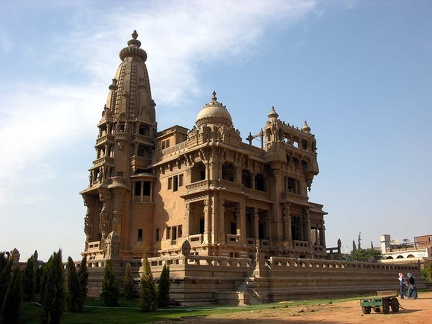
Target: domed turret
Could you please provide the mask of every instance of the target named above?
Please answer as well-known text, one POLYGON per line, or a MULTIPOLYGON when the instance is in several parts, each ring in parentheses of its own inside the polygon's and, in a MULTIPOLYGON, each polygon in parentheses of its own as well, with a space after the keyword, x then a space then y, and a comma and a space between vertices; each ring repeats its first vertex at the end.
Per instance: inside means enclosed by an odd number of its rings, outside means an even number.
POLYGON ((308 125, 306 121, 305 120, 303 127, 302 126, 302 131, 306 133, 310 133, 311 129, 308 125))
POLYGON ((212 100, 204 106, 198 114, 196 120, 196 125, 199 129, 203 125, 208 124, 212 124, 216 125, 221 124, 227 125, 228 127, 232 127, 232 120, 231 116, 226 107, 217 101, 216 93, 214 90, 212 100))
POLYGON ((269 119, 277 119, 279 116, 276 112, 273 106, 272 106, 271 110, 268 116, 269 119))

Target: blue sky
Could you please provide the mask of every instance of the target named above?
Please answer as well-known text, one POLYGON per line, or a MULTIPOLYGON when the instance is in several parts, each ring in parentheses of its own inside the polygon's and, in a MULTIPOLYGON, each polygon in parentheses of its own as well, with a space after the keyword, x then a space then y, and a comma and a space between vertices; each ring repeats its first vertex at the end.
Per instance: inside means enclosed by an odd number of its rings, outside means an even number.
POLYGON ((432 233, 432 223, 429 205, 432 182, 431 172, 432 68, 432 1, 312 1, 243 0, 237 1, 52 1, 19 0, 0 2, 0 139, 0 250, 18 249, 25 260, 37 249, 41 259, 46 260, 57 248, 62 248, 64 256, 78 260, 84 247, 83 220, 86 211, 79 193, 88 185, 88 170, 95 158, 94 146, 97 133, 97 124, 108 93, 108 87, 120 61, 118 55, 136 29, 148 58, 147 62, 156 110, 159 130, 176 124, 191 128, 199 111, 210 100, 213 89, 232 115, 234 126, 245 140, 249 132, 256 133, 264 126, 271 107, 275 107, 280 119, 300 128, 306 119, 317 139, 320 173, 314 180, 309 200, 323 204, 326 211, 326 238, 328 247, 334 246, 340 237, 344 251, 349 251, 361 231, 362 247, 378 246, 380 234, 389 234, 400 241, 432 233))

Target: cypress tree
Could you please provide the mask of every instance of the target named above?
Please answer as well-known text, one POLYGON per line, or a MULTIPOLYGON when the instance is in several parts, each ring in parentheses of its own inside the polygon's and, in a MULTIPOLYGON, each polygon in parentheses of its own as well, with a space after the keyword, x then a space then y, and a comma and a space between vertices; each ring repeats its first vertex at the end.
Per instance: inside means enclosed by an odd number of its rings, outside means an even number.
POLYGON ((7 291, 1 308, 0 315, 0 324, 11 324, 20 323, 20 310, 22 290, 22 276, 21 272, 18 267, 15 267, 13 276, 9 283, 7 291))
POLYGON ((64 288, 64 278, 62 260, 62 252, 59 248, 59 250, 56 254, 55 251, 52 256, 51 262, 48 263, 46 280, 43 297, 42 303, 43 305, 41 322, 46 323, 55 324, 60 323, 61 317, 63 310, 64 297, 65 293, 64 288))
POLYGON ((47 286, 47 281, 49 270, 52 266, 53 260, 53 256, 51 255, 48 261, 43 267, 41 279, 40 284, 40 303, 43 304, 44 302, 45 294, 47 286))
POLYGON ((11 273, 13 261, 10 259, 5 266, 0 274, 0 305, 2 305, 5 296, 8 288, 9 283, 11 279, 11 273))
POLYGON ((102 293, 101 295, 106 306, 111 307, 118 306, 119 292, 119 287, 118 282, 113 271, 111 260, 107 260, 104 271, 104 275, 102 285, 102 293))
POLYGON ((34 271, 34 259, 32 255, 27 261, 27 263, 24 271, 23 284, 23 301, 29 302, 33 299, 34 289, 34 276, 35 278, 34 271))
POLYGON ((150 265, 145 255, 143 258, 143 271, 141 279, 140 303, 141 311, 146 312, 154 312, 157 308, 157 294, 155 285, 151 271, 150 265))
POLYGON ((4 268, 7 264, 8 262, 8 258, 7 260, 5 252, 0 252, 0 274, 4 268))
POLYGON ((87 294, 88 290, 87 289, 88 281, 88 277, 87 260, 85 255, 82 259, 78 272, 78 279, 80 284, 81 290, 81 294, 83 302, 83 304, 86 298, 87 298, 87 294))
POLYGON ((170 303, 170 298, 169 294, 170 286, 169 267, 166 263, 162 270, 159 283, 158 290, 158 306, 161 307, 168 307, 170 303))
POLYGON ((124 275, 123 281, 124 295, 126 300, 133 300, 135 295, 135 291, 132 271, 130 263, 126 263, 125 273, 125 277, 124 275))
POLYGON ((68 285, 68 291, 67 300, 68 310, 72 312, 82 312, 84 305, 81 288, 75 264, 72 258, 69 255, 67 267, 68 269, 68 275, 67 279, 68 285))
POLYGON ((35 271, 35 278, 34 289, 34 293, 39 294, 41 290, 41 283, 44 266, 45 265, 40 265, 42 266, 37 267, 35 271))

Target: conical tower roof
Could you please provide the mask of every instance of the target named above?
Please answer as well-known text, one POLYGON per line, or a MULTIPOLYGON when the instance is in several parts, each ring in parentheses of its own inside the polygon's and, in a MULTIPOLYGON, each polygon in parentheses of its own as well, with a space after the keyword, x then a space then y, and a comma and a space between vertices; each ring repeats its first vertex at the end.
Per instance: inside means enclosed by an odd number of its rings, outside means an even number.
POLYGON ((109 86, 110 92, 107 99, 106 106, 110 111, 111 115, 115 118, 119 118, 120 114, 123 120, 133 120, 137 119, 145 122, 149 124, 156 124, 155 105, 151 95, 150 83, 146 64, 147 54, 144 50, 140 48, 141 42, 137 39, 138 35, 135 30, 132 34, 132 39, 129 40, 126 47, 119 52, 119 56, 122 61, 117 69, 112 84, 109 86))

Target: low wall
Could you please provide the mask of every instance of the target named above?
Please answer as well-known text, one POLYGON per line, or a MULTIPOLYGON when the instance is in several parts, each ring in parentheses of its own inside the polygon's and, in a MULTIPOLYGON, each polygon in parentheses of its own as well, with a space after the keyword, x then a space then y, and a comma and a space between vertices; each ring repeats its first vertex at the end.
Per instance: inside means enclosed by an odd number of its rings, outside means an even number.
MULTIPOLYGON (((426 285, 421 277, 418 264, 396 264, 352 262, 331 260, 301 259, 274 257, 260 260, 256 264, 251 258, 239 258, 187 255, 189 256, 172 256, 149 258, 153 275, 157 284, 164 264, 169 265, 171 282, 170 293, 171 299, 183 305, 212 304, 225 304, 234 305, 253 304, 311 298, 356 296, 365 295, 374 295, 377 290, 399 290, 398 273, 402 272, 405 276, 409 272, 414 275, 418 289, 426 289, 426 285)), ((102 283, 104 262, 98 261, 98 263, 89 265, 89 291, 100 292, 102 283)), ((112 264, 118 279, 122 282, 126 263, 131 262, 137 289, 139 284, 141 260, 122 260, 112 264)))

